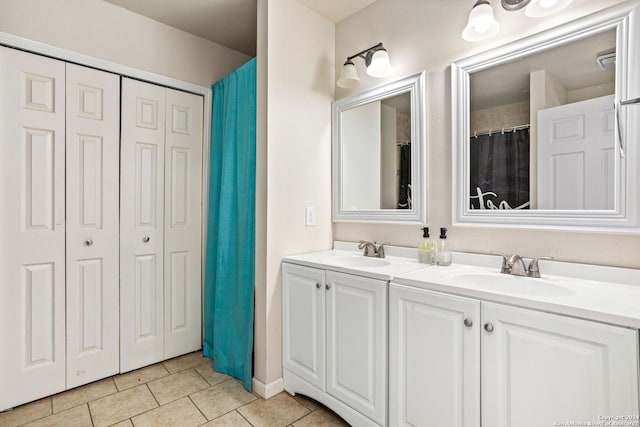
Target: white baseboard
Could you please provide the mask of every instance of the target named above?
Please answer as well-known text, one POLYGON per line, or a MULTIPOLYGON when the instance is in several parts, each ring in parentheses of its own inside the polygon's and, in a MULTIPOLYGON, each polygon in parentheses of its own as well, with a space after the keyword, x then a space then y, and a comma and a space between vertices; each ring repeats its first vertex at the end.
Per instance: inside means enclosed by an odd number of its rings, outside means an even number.
POLYGON ((268 384, 266 384, 254 377, 252 379, 252 385, 253 391, 264 399, 268 399, 276 395, 284 390, 284 385, 283 378, 280 378, 268 384))

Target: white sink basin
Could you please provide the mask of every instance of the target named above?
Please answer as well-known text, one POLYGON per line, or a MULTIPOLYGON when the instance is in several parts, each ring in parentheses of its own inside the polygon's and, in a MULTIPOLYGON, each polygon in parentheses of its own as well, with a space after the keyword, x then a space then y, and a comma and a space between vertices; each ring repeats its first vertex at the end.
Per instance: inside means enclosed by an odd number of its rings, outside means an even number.
POLYGON ((379 267, 386 266, 390 265, 390 262, 384 259, 360 256, 333 256, 329 259, 335 264, 340 266, 351 267, 379 267))
POLYGON ((572 290, 561 285, 551 280, 543 278, 533 278, 509 275, 500 273, 474 272, 468 272, 455 275, 452 279, 461 284, 482 288, 488 291, 494 290, 503 293, 508 293, 516 295, 543 296, 567 296, 575 294, 572 290))

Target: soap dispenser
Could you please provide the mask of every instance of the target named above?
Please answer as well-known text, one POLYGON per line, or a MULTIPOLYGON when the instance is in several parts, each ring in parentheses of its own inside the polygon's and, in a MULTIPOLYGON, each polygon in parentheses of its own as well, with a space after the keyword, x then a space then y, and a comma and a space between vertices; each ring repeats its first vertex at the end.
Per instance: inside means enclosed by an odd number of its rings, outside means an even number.
POLYGON ((430 264, 431 265, 435 263, 435 247, 436 245, 434 239, 429 237, 429 227, 422 227, 423 235, 422 239, 418 245, 418 259, 420 263, 430 264))
POLYGON ((447 233, 447 228, 442 227, 444 228, 440 228, 440 234, 439 239, 437 245, 435 256, 436 264, 440 266, 449 266, 452 261, 452 255, 448 245, 446 233, 447 233))

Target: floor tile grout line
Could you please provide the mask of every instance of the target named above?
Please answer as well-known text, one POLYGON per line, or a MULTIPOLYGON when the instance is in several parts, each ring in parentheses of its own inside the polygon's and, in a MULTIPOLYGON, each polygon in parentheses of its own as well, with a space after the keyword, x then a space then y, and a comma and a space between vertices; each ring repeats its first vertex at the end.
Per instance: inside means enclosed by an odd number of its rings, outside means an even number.
POLYGON ((147 389, 154 399, 154 400, 158 406, 155 407, 142 412, 131 416, 127 418, 116 422, 110 425, 118 424, 127 420, 130 420, 132 425, 135 426, 135 423, 133 422, 133 418, 147 413, 159 408, 162 407, 157 400, 149 388, 145 382, 145 384, 141 384, 138 386, 133 387, 126 390, 130 390, 133 388, 141 386, 147 386, 147 389))
MULTIPOLYGON (((117 388, 119 392, 126 391, 141 385, 144 385, 157 380, 168 377, 168 376, 173 375, 163 366, 162 366, 166 373, 166 374, 159 377, 148 380, 134 385, 123 389, 122 390, 118 387, 116 382, 116 388, 117 388)), ((116 375, 117 376, 121 375, 125 375, 154 366, 158 365, 162 365, 162 363, 156 363, 158 364, 151 365, 127 372, 123 374, 120 374, 116 375)), ((114 381, 115 383, 115 375, 114 377, 114 381)))
MULTIPOLYGON (((208 418, 202 411, 198 406, 193 400, 191 397, 191 395, 188 395, 187 397, 197 410, 203 417, 206 420, 204 424, 208 423, 210 421, 208 418)), ((202 390, 207 390, 205 389, 204 389, 202 390)))
POLYGON ((294 423, 299 421, 304 418, 310 415, 314 412, 316 412, 299 403, 301 405, 306 409, 309 411, 310 412, 308 412, 302 416, 295 420, 290 423, 289 424, 289 425, 293 425, 294 423))
POLYGON ((253 427, 255 425, 251 423, 241 412, 236 410, 233 411, 235 411, 251 426, 253 427))
MULTIPOLYGON (((74 388, 75 389, 66 390, 49 397, 51 400, 52 411, 51 415, 55 415, 62 412, 75 408, 84 404, 88 404, 107 397, 112 396, 119 393, 116 385, 115 387, 115 381, 113 385, 116 391, 101 396, 97 398, 92 400, 79 403, 73 406, 69 407, 57 412, 53 412, 53 400, 54 396, 60 395, 73 392, 79 388, 92 385, 98 382, 104 381, 107 379, 105 378, 74 388)), ((108 378, 111 379, 112 377, 108 378)))
MULTIPOLYGON (((144 385, 147 389, 154 399, 154 400, 158 406, 159 407, 163 406, 161 405, 156 397, 153 392, 148 385, 148 383, 145 383, 144 385)), ((157 408, 152 408, 155 409, 157 408)), ((133 418, 132 416, 131 418, 133 418)))
POLYGON ((88 412, 90 417, 91 423, 92 426, 95 427, 95 425, 93 417, 89 403, 88 401, 86 404, 88 412))

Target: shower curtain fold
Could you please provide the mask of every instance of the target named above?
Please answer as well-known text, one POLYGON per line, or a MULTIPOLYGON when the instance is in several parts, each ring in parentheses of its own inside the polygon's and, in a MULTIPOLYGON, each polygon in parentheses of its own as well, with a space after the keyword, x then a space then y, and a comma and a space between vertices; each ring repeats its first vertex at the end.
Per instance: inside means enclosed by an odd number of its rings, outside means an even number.
POLYGON ((411 189, 411 143, 400 145, 400 156, 399 179, 399 186, 398 209, 412 209, 412 205, 411 200, 412 200, 411 189))
POLYGON ((253 346, 255 266, 255 207, 256 97, 256 59, 254 58, 216 83, 212 87, 212 121, 210 163, 209 208, 207 234, 205 282, 204 287, 204 332, 203 355, 213 359, 215 370, 232 376, 241 380, 247 390, 251 391, 253 372, 253 346))
POLYGON ((513 131, 479 136, 470 138, 469 154, 470 162, 469 177, 470 209, 529 209, 530 196, 529 192, 530 186, 529 179, 530 155, 529 128, 513 131))

